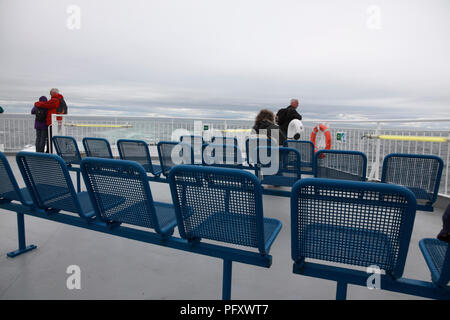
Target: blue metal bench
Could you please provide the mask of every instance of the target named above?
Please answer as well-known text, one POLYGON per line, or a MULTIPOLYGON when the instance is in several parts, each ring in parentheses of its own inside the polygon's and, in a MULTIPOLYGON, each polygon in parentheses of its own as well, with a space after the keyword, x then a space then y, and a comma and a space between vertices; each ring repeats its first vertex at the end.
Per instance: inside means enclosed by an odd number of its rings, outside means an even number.
POLYGON ((301 157, 301 162, 302 174, 313 174, 314 145, 311 141, 297 140, 286 140, 283 144, 284 147, 288 147, 297 149, 300 153, 301 157))
POLYGON ((203 136, 197 135, 183 135, 185 136, 180 136, 180 142, 183 143, 187 144, 191 146, 193 151, 194 151, 194 161, 193 163, 197 164, 201 164, 202 162, 202 148, 205 143, 203 136))
POLYGON ((358 268, 376 267, 380 270, 380 289, 430 298, 450 299, 450 291, 443 290, 428 282, 402 278, 415 218, 416 200, 413 193, 406 188, 401 186, 367 182, 362 182, 315 178, 301 179, 293 186, 291 201, 291 228, 293 272, 301 275, 330 280, 337 282, 336 299, 345 299, 347 294, 347 285, 352 284, 367 287, 370 274, 358 268), (306 259, 316 259, 327 263, 310 262, 306 259), (382 269, 386 274, 381 274, 382 269))
POLYGON ((429 211, 433 211, 433 205, 437 198, 444 164, 440 157, 432 155, 404 154, 390 154, 385 157, 383 162, 381 182, 386 183, 390 183, 404 186, 410 189, 415 195, 419 203, 418 210, 429 211))
MULTIPOLYGON (((173 168, 169 175, 169 181, 180 233, 181 237, 194 245, 206 239, 232 244, 257 248, 262 259, 267 258, 271 246, 281 228, 281 222, 275 219, 263 217, 262 189, 257 178, 252 173, 237 169, 219 168, 181 165, 173 168)), ((231 292, 231 277, 232 261, 236 259, 232 255, 224 258, 223 293, 223 299, 229 299, 231 292)))
POLYGON ((159 177, 162 172, 161 165, 154 165, 152 162, 150 153, 148 145, 145 141, 140 140, 120 139, 117 142, 119 154, 121 159, 126 160, 135 161, 141 164, 147 172, 151 174, 156 177, 159 177))
POLYGON ((108 224, 112 224, 123 223, 155 229, 155 231, 163 236, 171 235, 176 225, 175 215, 172 204, 154 202, 148 181, 146 170, 143 166, 134 161, 106 159, 92 158, 86 158, 81 162, 81 167, 84 180, 97 217, 104 222, 108 224), (120 204, 114 199, 121 199, 120 204))
MULTIPOLYGON (((284 147, 267 147, 257 147, 258 158, 258 162, 255 166, 255 174, 258 178, 261 184, 264 185, 291 187, 301 178, 301 156, 297 149, 284 147)), ((263 187, 263 193, 266 194, 280 196, 290 197, 291 191, 270 189, 263 187)))
POLYGON ((112 160, 113 156, 111 148, 109 141, 103 138, 84 137, 82 141, 86 154, 87 157, 110 158, 112 160))
POLYGON ((237 147, 239 147, 238 143, 238 139, 236 137, 218 136, 214 136, 211 138, 211 142, 212 144, 227 145, 233 145, 237 147))
POLYGON ((366 181, 367 159, 365 154, 358 151, 336 150, 319 150, 314 156, 314 176, 318 178, 341 179, 345 180, 362 181, 366 181))
POLYGON ((253 138, 251 137, 246 139, 245 144, 246 160, 249 167, 255 168, 257 163, 259 163, 259 156, 257 150, 258 146, 259 147, 278 146, 275 141, 272 140, 267 138, 259 137, 253 138))
POLYGON ((443 289, 450 290, 450 287, 447 286, 450 280, 450 256, 449 243, 445 242, 435 239, 426 238, 419 241, 419 245, 431 274, 431 279, 434 285, 438 287, 443 289))
POLYGON ((192 145, 186 143, 182 143, 166 141, 160 141, 157 145, 158 154, 162 172, 163 175, 167 177, 171 168, 178 164, 194 164, 194 153, 192 145), (181 162, 182 163, 175 163, 172 155, 176 155, 181 162))
MULTIPOLYGON (((76 193, 71 182, 65 163, 58 155, 22 152, 17 155, 17 160, 33 200, 34 207, 23 210, 24 206, 10 208, 0 203, 1 208, 49 220, 138 241, 223 259, 223 279, 222 298, 231 299, 231 280, 232 262, 238 262, 267 268, 271 266, 272 258, 268 253, 273 242, 282 227, 278 220, 263 217, 261 185, 253 174, 239 170, 219 168, 206 168, 192 165, 175 167, 169 172, 170 186, 175 205, 158 203, 153 201, 145 170, 138 162, 122 160, 90 158, 82 159, 81 170, 88 190, 87 197, 76 193), (182 238, 171 236, 177 221, 182 238), (236 248, 235 244, 257 249, 247 250, 236 248), (206 239, 223 242, 219 244, 207 242, 206 239), (64 213, 65 211, 76 212, 78 216, 64 213), (51 172, 52 179, 44 179, 51 172), (153 228, 156 232, 141 228, 153 228), (218 225, 223 229, 215 229, 218 225)), ((18 228, 24 239, 24 228, 23 224, 18 228)))
POLYGON ((77 181, 77 192, 81 192, 80 175, 81 175, 79 166, 81 162, 82 158, 81 154, 78 147, 76 140, 72 137, 68 136, 53 136, 52 139, 56 152, 65 162, 69 171, 73 171, 76 173, 77 181), (76 167, 72 166, 76 164, 76 167))
POLYGON ((93 208, 89 200, 87 192, 76 192, 73 185, 67 166, 62 158, 56 155, 28 152, 19 152, 16 156, 17 163, 27 187, 34 205, 41 214, 52 214, 61 210, 75 213, 87 221, 91 221, 95 215, 93 208))
POLYGON ((26 246, 25 236, 24 213, 30 211, 33 204, 29 193, 26 188, 19 188, 18 184, 13 174, 6 156, 0 152, 0 204, 3 209, 14 211, 17 213, 18 237, 18 250, 7 253, 7 256, 12 258, 23 253, 27 252, 36 248, 35 245, 26 246), (18 201, 20 205, 14 203, 18 201))
POLYGON ((210 143, 212 144, 204 144, 202 154, 202 165, 209 166, 227 167, 232 168, 237 168, 241 169, 245 168, 243 164, 242 154, 240 150, 237 145, 216 144, 210 143))

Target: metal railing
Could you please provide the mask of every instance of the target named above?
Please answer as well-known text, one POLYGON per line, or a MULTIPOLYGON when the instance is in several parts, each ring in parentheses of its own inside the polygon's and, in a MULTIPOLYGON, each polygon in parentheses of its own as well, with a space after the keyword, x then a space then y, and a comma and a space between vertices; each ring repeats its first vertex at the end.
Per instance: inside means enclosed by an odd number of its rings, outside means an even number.
MULTIPOLYGON (((387 119, 385 120, 323 120, 303 121, 304 129, 301 140, 309 140, 312 129, 319 123, 323 123, 328 126, 332 137, 332 149, 341 150, 354 150, 364 152, 368 159, 368 179, 373 180, 379 180, 383 158, 390 153, 401 153, 432 154, 441 157, 445 164, 441 183, 440 194, 450 197, 449 182, 450 150, 448 142, 405 141, 372 139, 364 138, 369 135, 431 136, 438 137, 449 137, 449 130, 439 130, 439 124, 450 124, 450 119, 401 119, 397 120, 387 119), (420 128, 398 128, 409 123, 434 123, 437 129, 431 130, 420 128)), ((73 136, 79 143, 85 137, 102 137, 108 139, 113 147, 118 139, 123 138, 144 140, 151 145, 156 145, 158 141, 168 141, 175 140, 181 134, 188 134, 203 135, 207 142, 212 136, 222 134, 237 137, 240 149, 245 150, 245 139, 252 134, 250 130, 254 121, 246 120, 213 119, 162 118, 140 117, 94 116, 65 115, 59 123, 54 118, 53 135, 64 135, 73 136)), ((27 146, 33 146, 35 142, 34 117, 26 114, 3 114, 0 118, 0 151, 9 152, 16 152, 23 149, 27 146)), ((319 140, 318 145, 325 144, 319 140)))

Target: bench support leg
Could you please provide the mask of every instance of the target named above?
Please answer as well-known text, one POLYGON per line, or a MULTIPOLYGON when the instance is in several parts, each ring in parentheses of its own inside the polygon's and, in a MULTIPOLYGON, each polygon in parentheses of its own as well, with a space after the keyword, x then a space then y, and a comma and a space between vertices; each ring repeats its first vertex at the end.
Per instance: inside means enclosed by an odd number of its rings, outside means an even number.
POLYGON ((7 253, 7 257, 13 258, 19 255, 32 250, 36 248, 36 247, 37 246, 33 245, 26 246, 25 235, 24 214, 22 213, 17 213, 18 236, 18 239, 19 249, 15 251, 7 253))
POLYGON ((231 298, 231 293, 232 273, 232 261, 230 260, 225 260, 224 258, 223 265, 223 276, 222 295, 222 299, 225 300, 230 300, 231 298))
POLYGON ((80 176, 80 170, 76 172, 77 178, 77 192, 81 192, 81 186, 80 181, 81 183, 80 179, 81 181, 80 176))
POLYGON ((337 285, 336 296, 336 300, 346 300, 347 292, 347 283, 345 282, 339 282, 338 280, 337 285))

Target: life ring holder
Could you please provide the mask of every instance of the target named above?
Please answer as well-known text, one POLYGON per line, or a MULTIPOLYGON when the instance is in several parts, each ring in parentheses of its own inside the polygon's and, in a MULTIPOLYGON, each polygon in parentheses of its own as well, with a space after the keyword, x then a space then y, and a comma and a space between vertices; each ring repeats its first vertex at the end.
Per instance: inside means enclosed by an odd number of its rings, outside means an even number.
POLYGON ((332 141, 331 134, 329 128, 325 125, 320 123, 313 128, 311 135, 311 141, 314 145, 314 149, 315 154, 318 150, 318 147, 316 143, 316 138, 319 131, 320 131, 325 135, 325 139, 326 143, 325 147, 326 151, 331 149, 331 139, 332 141))

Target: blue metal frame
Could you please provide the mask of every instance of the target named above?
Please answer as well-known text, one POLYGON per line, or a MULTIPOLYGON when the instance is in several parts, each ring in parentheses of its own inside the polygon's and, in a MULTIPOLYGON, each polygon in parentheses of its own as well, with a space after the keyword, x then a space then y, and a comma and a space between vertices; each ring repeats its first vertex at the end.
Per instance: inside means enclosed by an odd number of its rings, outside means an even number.
POLYGON ((156 177, 160 176, 162 172, 161 166, 155 165, 152 162, 150 153, 148 145, 145 141, 141 140, 122 139, 117 140, 117 144, 119 155, 122 160, 130 160, 139 162, 143 165, 146 171, 150 173, 156 177), (145 165, 139 161, 135 160, 135 157, 126 154, 126 150, 124 150, 122 144, 125 143, 132 143, 137 145, 141 145, 144 149, 145 153, 139 156, 145 159, 146 163, 145 165))
MULTIPOLYGON (((179 142, 165 141, 159 141, 157 145, 158 154, 161 167, 162 171, 162 174, 166 177, 168 176, 169 172, 173 166, 169 166, 165 163, 164 158, 161 151, 161 146, 164 145, 174 145, 174 146, 178 145, 182 145, 184 149, 185 148, 188 148, 187 147, 191 149, 191 156, 190 158, 191 164, 194 164, 194 151, 191 145, 186 143, 179 142)), ((163 182, 167 182, 166 179, 159 179, 157 180, 163 182)))
MULTIPOLYGON (((301 156, 299 151, 294 148, 269 146, 269 147, 261 146, 263 147, 257 147, 256 151, 259 155, 260 149, 267 149, 266 154, 273 152, 279 152, 279 158, 278 169, 277 174, 262 176, 262 168, 270 166, 272 164, 261 164, 258 155, 258 162, 255 167, 255 175, 259 178, 261 185, 274 185, 279 186, 292 187, 297 181, 301 179, 301 156), (284 166, 288 163, 288 167, 284 166), (295 155, 294 159, 291 157, 295 155)), ((263 188, 265 194, 279 196, 289 197, 292 195, 290 191, 268 189, 269 188, 263 188)))
POLYGON ((216 144, 210 143, 212 144, 204 144, 202 150, 202 165, 207 166, 211 166, 231 168, 242 169, 250 169, 243 165, 242 153, 241 152, 237 145, 216 144), (214 150, 218 148, 222 148, 222 159, 221 163, 217 163, 209 164, 205 161, 205 149, 209 147, 214 148, 214 150), (226 151, 232 149, 233 151, 233 158, 234 163, 230 164, 226 164, 226 151))
MULTIPOLYGON (((97 201, 93 201, 94 213, 88 220, 79 212, 80 217, 59 212, 59 210, 70 211, 65 208, 54 209, 50 207, 42 206, 40 190, 36 185, 33 176, 33 170, 28 167, 37 158, 62 169, 69 193, 73 202, 89 202, 79 206, 91 205, 90 199, 96 192, 94 187, 87 183, 90 197, 80 198, 75 192, 63 160, 59 156, 50 154, 39 154, 27 152, 22 152, 17 155, 19 167, 27 183, 27 187, 33 196, 33 200, 40 208, 0 201, 0 208, 15 212, 23 218, 24 214, 69 225, 130 239, 208 256, 223 259, 223 278, 222 299, 231 299, 231 286, 232 262, 236 262, 268 268, 272 265, 272 258, 268 253, 270 247, 281 228, 281 223, 275 225, 276 219, 264 218, 264 224, 273 226, 269 231, 270 237, 266 236, 260 239, 263 245, 259 247, 260 253, 201 241, 191 241, 172 236, 167 233, 161 233, 124 226, 119 223, 113 223, 101 219, 102 209, 97 201)), ((117 174, 133 174, 124 167, 137 169, 144 189, 149 189, 144 168, 140 164, 131 161, 90 158, 84 158, 81 165, 84 178, 88 178, 87 167, 92 166, 110 165, 117 166, 123 165, 125 171, 117 174)), ((182 168, 206 170, 213 174, 222 170, 232 170, 234 169, 211 168, 203 168, 195 166, 176 166, 182 168)), ((18 228, 20 243, 20 249, 25 245, 25 234, 24 225, 19 223, 18 228)), ((262 219, 262 203, 260 186, 256 185, 258 210, 261 214, 260 218, 262 219)), ((238 174, 255 181, 255 177, 251 174, 240 170, 234 170, 238 174)), ((125 202, 116 202, 109 207, 120 206, 125 202)), ((18 254, 31 250, 28 246, 26 250, 20 250, 18 254)), ((109 198, 117 196, 112 193, 109 198)), ((241 190, 246 191, 245 187, 241 190)))
POLYGON ((293 273, 329 280, 337 281, 336 299, 346 299, 348 284, 367 286, 369 274, 363 271, 325 264, 306 261, 309 257, 323 261, 365 267, 377 265, 387 273, 380 276, 380 289, 436 299, 450 299, 450 289, 440 287, 433 283, 412 279, 402 278, 415 218, 416 202, 414 194, 403 186, 366 182, 349 181, 318 178, 301 179, 293 186, 291 201, 291 251, 293 262, 293 273), (331 233, 336 230, 346 234, 353 242, 349 241, 346 236, 331 237, 331 233), (344 219, 347 214, 354 219, 349 225, 344 219), (382 240, 392 245, 384 247, 382 240), (323 231, 323 235, 319 235, 319 228, 323 231), (365 236, 374 240, 365 240, 365 236), (383 253, 384 248, 390 249, 383 253), (309 253, 305 257, 302 253, 309 253), (334 248, 333 243, 339 246, 334 248), (316 223, 317 218, 321 224, 316 223))
POLYGON ((105 151, 107 152, 103 152, 107 154, 107 156, 101 158, 114 158, 112 152, 110 144, 108 140, 104 138, 85 137, 82 141, 86 154, 87 157, 95 157, 95 156, 90 149, 89 145, 88 145, 90 140, 91 141, 103 142, 106 149, 101 151, 105 151))
POLYGON ((301 173, 304 174, 310 174, 310 175, 314 174, 313 166, 314 162, 314 145, 311 141, 303 140, 285 140, 283 144, 283 147, 291 147, 296 149, 300 152, 301 156, 301 165, 302 169, 303 167, 311 168, 311 170, 302 170, 301 173), (308 155, 311 160, 310 162, 306 161, 305 160, 306 152, 308 155), (298 146, 290 146, 290 144, 293 144, 298 146), (304 150, 304 148, 308 148, 310 150, 304 150))
POLYGON ((446 289, 450 291, 450 287, 447 286, 450 280, 450 256, 449 243, 441 241, 437 239, 432 239, 426 238, 419 241, 419 246, 422 253, 429 269, 430 270, 432 282, 437 286, 446 289))
POLYGON ((68 169, 64 161, 60 156, 52 154, 29 152, 19 152, 16 156, 17 163, 34 205, 42 214, 46 213, 49 214, 61 210, 77 213, 79 216, 87 221, 91 221, 95 215, 91 203, 85 203, 87 195, 86 192, 77 193, 74 188, 68 169), (46 180, 46 172, 42 173, 41 170, 46 170, 49 172, 60 175, 60 179, 57 186, 54 181, 46 180))
POLYGON ((73 164, 80 165, 82 158, 81 154, 78 147, 76 140, 73 137, 69 136, 53 136, 52 141, 55 147, 56 151, 56 152, 66 163, 69 171, 72 171, 76 173, 77 181, 77 192, 81 192, 81 183, 80 178, 81 174, 80 169, 79 167, 74 167, 72 166, 73 164), (66 139, 72 142, 74 148, 76 160, 72 160, 65 157, 62 149, 60 145, 60 141, 58 141, 62 139, 66 139))
MULTIPOLYGON (((251 150, 249 150, 250 146, 250 140, 255 140, 257 141, 257 145, 255 148, 259 147, 259 141, 266 141, 266 145, 264 146, 270 146, 275 145, 273 146, 278 146, 274 141, 268 138, 256 137, 258 138, 251 138, 251 137, 246 139, 245 144, 246 160, 248 164, 249 167, 253 168, 257 167, 256 166, 250 163, 250 160, 251 150)), ((259 158, 257 153, 256 155, 256 159, 251 159, 254 160, 254 163, 258 163, 259 158)))
POLYGON ((367 172, 367 156, 363 152, 347 150, 327 150, 323 149, 325 150, 320 150, 315 153, 313 161, 313 169, 314 177, 319 178, 325 178, 338 179, 360 181, 365 181, 367 172), (358 165, 354 166, 357 167, 360 174, 355 173, 351 172, 342 172, 342 177, 340 177, 341 174, 338 169, 330 168, 334 174, 331 176, 326 175, 324 176, 319 176, 318 169, 318 162, 323 158, 327 157, 327 155, 333 155, 337 157, 342 156, 342 161, 347 165, 349 161, 348 156, 353 156, 362 158, 362 166, 358 165))
POLYGON ((211 143, 214 144, 224 144, 226 145, 231 144, 226 140, 233 140, 233 145, 236 145, 234 146, 239 147, 238 144, 238 140, 236 137, 218 136, 213 136, 211 139, 211 143), (216 142, 216 140, 220 140, 218 139, 222 139, 222 142, 216 142))
POLYGON ((2 181, 0 197, 0 207, 10 211, 11 209, 17 213, 18 241, 18 249, 12 252, 7 253, 7 256, 12 258, 16 256, 32 250, 36 248, 36 245, 32 245, 26 246, 24 213, 29 212, 33 203, 26 199, 29 197, 27 189, 20 189, 5 155, 0 151, 0 180, 2 181), (7 193, 2 191, 7 189, 7 184, 10 184, 7 193), (13 201, 18 201, 22 204, 20 205, 13 203, 13 201))
MULTIPOLYGON (((381 182, 386 183, 393 183, 403 185, 411 190, 415 195, 417 199, 428 200, 425 205, 418 204, 418 210, 428 211, 433 212, 433 205, 437 198, 438 193, 441 180, 444 163, 440 157, 432 155, 411 154, 393 153, 385 156, 383 162, 382 171, 381 182), (413 186, 400 183, 397 178, 392 181, 390 180, 394 177, 388 176, 389 162, 391 158, 399 158, 422 159, 437 161, 438 165, 438 169, 435 177, 436 181, 435 183, 433 192, 430 199, 430 194, 425 190, 420 189, 413 186), (427 193, 427 197, 422 196, 425 193, 427 193)), ((403 178, 409 176, 413 173, 418 175, 422 177, 424 173, 417 169, 413 170, 415 168, 398 168, 408 170, 409 175, 403 174, 401 173, 397 175, 403 178)))

